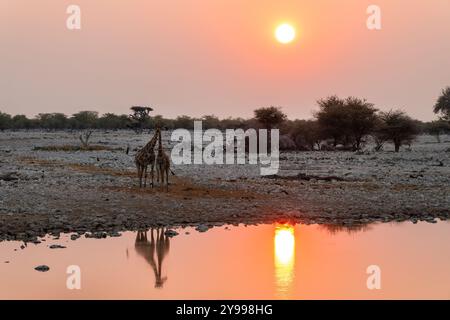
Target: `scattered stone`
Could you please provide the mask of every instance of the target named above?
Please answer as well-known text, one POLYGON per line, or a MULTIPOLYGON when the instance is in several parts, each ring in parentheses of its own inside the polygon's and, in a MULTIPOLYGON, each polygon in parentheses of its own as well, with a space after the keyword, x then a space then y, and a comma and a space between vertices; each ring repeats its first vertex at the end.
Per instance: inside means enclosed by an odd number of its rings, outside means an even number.
POLYGON ((179 233, 174 230, 166 230, 164 234, 168 237, 173 237, 178 235, 179 233))
POLYGON ((61 245, 55 244, 51 245, 48 247, 51 249, 63 249, 67 247, 61 245))
POLYGON ((199 232, 205 232, 209 230, 209 227, 203 224, 198 225, 195 229, 196 230, 199 232))
POLYGON ((70 237, 71 240, 75 240, 81 237, 80 236, 79 234, 72 234, 70 237))
POLYGON ((105 238, 107 237, 107 233, 105 232, 96 232, 92 233, 86 233, 85 236, 87 238, 94 238, 98 239, 105 238))
POLYGON ((10 173, 0 174, 0 180, 7 181, 15 181, 19 179, 19 178, 16 173, 17 172, 8 172, 10 173))
POLYGON ((46 272, 50 270, 51 269, 47 266, 45 265, 41 265, 34 268, 34 269, 40 272, 46 272))

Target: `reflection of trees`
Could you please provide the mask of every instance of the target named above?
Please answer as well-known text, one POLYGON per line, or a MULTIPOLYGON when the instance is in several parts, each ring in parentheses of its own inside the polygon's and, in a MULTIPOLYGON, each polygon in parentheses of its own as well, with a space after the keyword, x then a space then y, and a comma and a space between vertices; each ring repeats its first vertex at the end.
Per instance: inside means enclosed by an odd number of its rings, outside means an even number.
POLYGON ((327 230, 330 234, 334 235, 341 232, 346 232, 349 234, 355 234, 359 232, 363 232, 371 230, 373 228, 368 224, 364 224, 346 225, 326 224, 324 225, 320 225, 320 228, 327 230))
POLYGON ((164 228, 152 228, 148 231, 138 231, 135 242, 135 248, 138 254, 142 256, 149 263, 153 270, 155 277, 155 288, 162 288, 164 283, 167 279, 167 277, 162 277, 162 269, 163 261, 165 257, 168 253, 170 248, 170 239, 164 234, 165 232, 164 228), (148 233, 150 233, 150 242, 148 239, 148 233))

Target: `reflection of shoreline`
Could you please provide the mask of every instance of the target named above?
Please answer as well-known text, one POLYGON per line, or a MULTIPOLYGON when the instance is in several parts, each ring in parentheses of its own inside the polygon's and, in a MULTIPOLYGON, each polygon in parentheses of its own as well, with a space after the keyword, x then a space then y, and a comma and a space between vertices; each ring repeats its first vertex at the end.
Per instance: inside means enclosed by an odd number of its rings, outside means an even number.
POLYGON ((145 260, 149 263, 153 270, 155 278, 155 288, 162 288, 164 284, 168 277, 162 277, 162 269, 163 261, 165 257, 168 253, 170 248, 170 239, 164 234, 165 232, 164 228, 158 228, 154 229, 152 228, 148 231, 138 231, 135 242, 135 247, 136 251, 139 255, 143 256, 145 260), (150 241, 148 241, 147 233, 150 232, 150 241))
POLYGON ((277 226, 275 230, 274 241, 274 255, 276 288, 277 294, 280 298, 289 298, 291 294, 294 277, 295 251, 295 242, 294 227, 283 225, 281 226, 277 226))
POLYGON ((324 225, 320 225, 319 224, 320 228, 327 230, 331 235, 334 235, 344 231, 348 233, 349 234, 356 234, 360 232, 364 232, 368 231, 372 229, 372 225, 370 224, 364 224, 346 225, 330 224, 326 224, 324 225))

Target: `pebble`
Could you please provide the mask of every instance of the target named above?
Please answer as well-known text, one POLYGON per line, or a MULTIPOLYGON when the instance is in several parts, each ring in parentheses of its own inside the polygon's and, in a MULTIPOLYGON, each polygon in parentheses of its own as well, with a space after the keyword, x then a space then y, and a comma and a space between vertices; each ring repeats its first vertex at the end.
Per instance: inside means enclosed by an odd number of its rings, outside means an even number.
POLYGON ((199 232, 205 232, 209 230, 210 228, 207 226, 203 224, 198 225, 195 229, 196 230, 199 232))
POLYGON ((85 236, 87 238, 95 238, 99 239, 101 238, 105 238, 107 237, 107 233, 105 232, 95 232, 93 233, 86 233, 85 236))
POLYGON ((34 268, 34 269, 40 272, 46 272, 50 270, 51 269, 47 266, 45 265, 41 265, 34 268))
POLYGON ((51 245, 48 247, 51 249, 62 249, 67 247, 61 245, 55 244, 51 245))
POLYGON ((70 236, 71 240, 75 240, 81 237, 80 236, 79 234, 78 234, 73 234, 70 236))
POLYGON ((121 235, 122 234, 116 231, 113 231, 107 234, 111 237, 120 237, 121 235))
POLYGON ((164 234, 168 237, 173 237, 178 235, 179 233, 174 230, 166 230, 164 234))

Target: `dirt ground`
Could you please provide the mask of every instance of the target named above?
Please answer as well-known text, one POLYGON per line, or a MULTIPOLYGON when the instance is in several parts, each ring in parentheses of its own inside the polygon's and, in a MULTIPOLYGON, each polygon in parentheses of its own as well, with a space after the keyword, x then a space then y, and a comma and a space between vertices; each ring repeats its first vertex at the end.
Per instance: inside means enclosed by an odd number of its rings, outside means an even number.
MULTIPOLYGON (((137 135, 132 131, 96 132, 92 135, 92 151, 84 151, 69 146, 79 146, 77 132, 0 132, 0 239, 17 239, 33 241, 47 233, 73 232, 80 234, 88 232, 97 237, 116 234, 121 231, 143 229, 152 226, 201 226, 205 228, 225 224, 251 224, 279 222, 332 224, 354 226, 380 221, 424 220, 432 223, 437 218, 448 219, 450 211, 450 137, 444 137, 439 144, 431 136, 422 136, 409 148, 403 148, 400 153, 394 153, 388 145, 383 152, 372 152, 369 144, 364 152, 290 152, 281 154, 279 175, 268 177, 261 176, 256 165, 186 165, 172 166, 175 176, 170 176, 169 192, 158 186, 139 189, 134 164, 134 152, 151 138, 149 134, 137 135), (127 155, 127 146, 131 151, 127 155)), ((174 143, 170 141, 170 133, 165 132, 164 143, 169 150, 174 143)))

